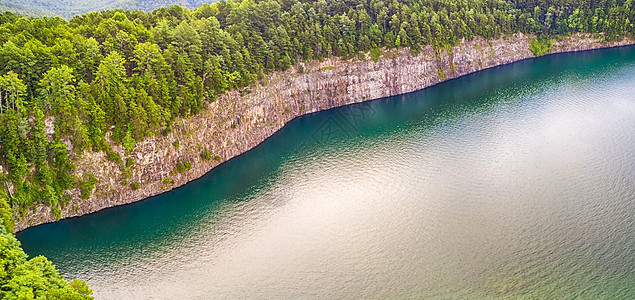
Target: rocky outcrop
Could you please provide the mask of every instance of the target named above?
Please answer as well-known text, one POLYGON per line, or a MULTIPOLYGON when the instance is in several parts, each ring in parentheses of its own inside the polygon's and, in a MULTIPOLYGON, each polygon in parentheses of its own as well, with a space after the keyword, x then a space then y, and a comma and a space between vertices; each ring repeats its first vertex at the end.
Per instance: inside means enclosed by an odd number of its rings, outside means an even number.
MULTIPOLYGON (((476 39, 462 42, 453 48, 435 51, 432 47, 426 47, 417 56, 404 49, 384 52, 378 61, 357 59, 346 61, 334 58, 297 65, 289 70, 268 75, 266 84, 228 93, 220 97, 199 114, 190 118, 176 120, 169 135, 150 138, 138 144, 128 156, 119 145, 112 148, 126 158, 134 159, 134 165, 128 168, 127 184, 123 186, 124 176, 121 165, 107 160, 104 153, 86 153, 76 160, 78 176, 90 171, 100 181, 88 200, 80 200, 78 190, 72 191, 74 200, 64 208, 60 217, 65 218, 91 213, 109 207, 130 203, 171 190, 203 175, 219 164, 236 156, 256 146, 274 133, 292 119, 305 114, 348 104, 410 92, 428 87, 443 81, 488 68, 510 63, 532 57, 532 53, 528 50, 530 36, 517 34, 494 40, 476 39), (186 161, 191 164, 191 169, 180 173, 176 171, 177 163, 186 161), (212 154, 212 160, 204 160, 201 155, 205 148, 212 154)), ((574 51, 631 44, 634 40, 606 43, 601 43, 591 36, 575 35, 554 41, 551 53, 574 51)), ((39 206, 15 225, 18 230, 42 223, 56 221, 48 206, 39 206)))

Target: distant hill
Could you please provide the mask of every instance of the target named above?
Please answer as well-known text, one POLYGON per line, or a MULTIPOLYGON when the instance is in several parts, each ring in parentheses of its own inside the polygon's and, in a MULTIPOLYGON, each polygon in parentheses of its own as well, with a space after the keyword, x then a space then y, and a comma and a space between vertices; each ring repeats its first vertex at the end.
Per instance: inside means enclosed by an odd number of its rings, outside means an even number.
POLYGON ((21 15, 38 17, 39 16, 60 16, 69 19, 76 15, 84 14, 95 11, 118 9, 133 10, 151 11, 163 6, 168 7, 173 4, 177 4, 185 7, 192 8, 200 6, 204 3, 211 3, 219 0, 0 0, 0 11, 7 10, 21 15))

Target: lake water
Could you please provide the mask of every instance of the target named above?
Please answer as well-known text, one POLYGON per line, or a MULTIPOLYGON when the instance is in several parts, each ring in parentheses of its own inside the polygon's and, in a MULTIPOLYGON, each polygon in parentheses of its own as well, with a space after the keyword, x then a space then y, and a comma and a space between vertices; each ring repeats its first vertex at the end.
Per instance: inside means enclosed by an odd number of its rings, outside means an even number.
POLYGON ((29 255, 47 255, 67 278, 79 277, 89 283, 98 299, 325 298, 544 298, 635 299, 635 47, 623 48, 549 56, 495 68, 453 80, 419 92, 333 109, 296 119, 257 148, 218 167, 200 179, 174 191, 140 202, 25 230, 17 235, 29 255))

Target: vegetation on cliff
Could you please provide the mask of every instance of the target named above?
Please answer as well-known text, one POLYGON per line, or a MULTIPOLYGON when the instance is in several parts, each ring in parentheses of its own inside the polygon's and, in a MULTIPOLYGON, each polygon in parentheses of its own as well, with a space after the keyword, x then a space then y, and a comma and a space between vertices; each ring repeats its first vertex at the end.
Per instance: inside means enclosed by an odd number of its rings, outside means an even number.
POLYGON ((541 37, 543 38, 535 38, 530 40, 529 49, 535 57, 536 56, 540 56, 546 54, 551 48, 553 44, 553 40, 550 38, 541 37))

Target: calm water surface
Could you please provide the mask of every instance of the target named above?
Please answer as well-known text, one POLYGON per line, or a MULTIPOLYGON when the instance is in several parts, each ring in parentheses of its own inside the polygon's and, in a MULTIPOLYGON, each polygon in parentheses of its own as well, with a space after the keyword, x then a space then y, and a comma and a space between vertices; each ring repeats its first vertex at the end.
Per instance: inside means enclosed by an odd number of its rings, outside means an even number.
POLYGON ((98 299, 320 298, 543 298, 635 299, 635 47, 626 48, 551 56, 484 71, 419 92, 321 112, 297 119, 254 150, 227 163, 187 186, 145 201, 27 230, 18 235, 29 255, 47 255, 68 278, 78 277, 89 282, 98 299))

